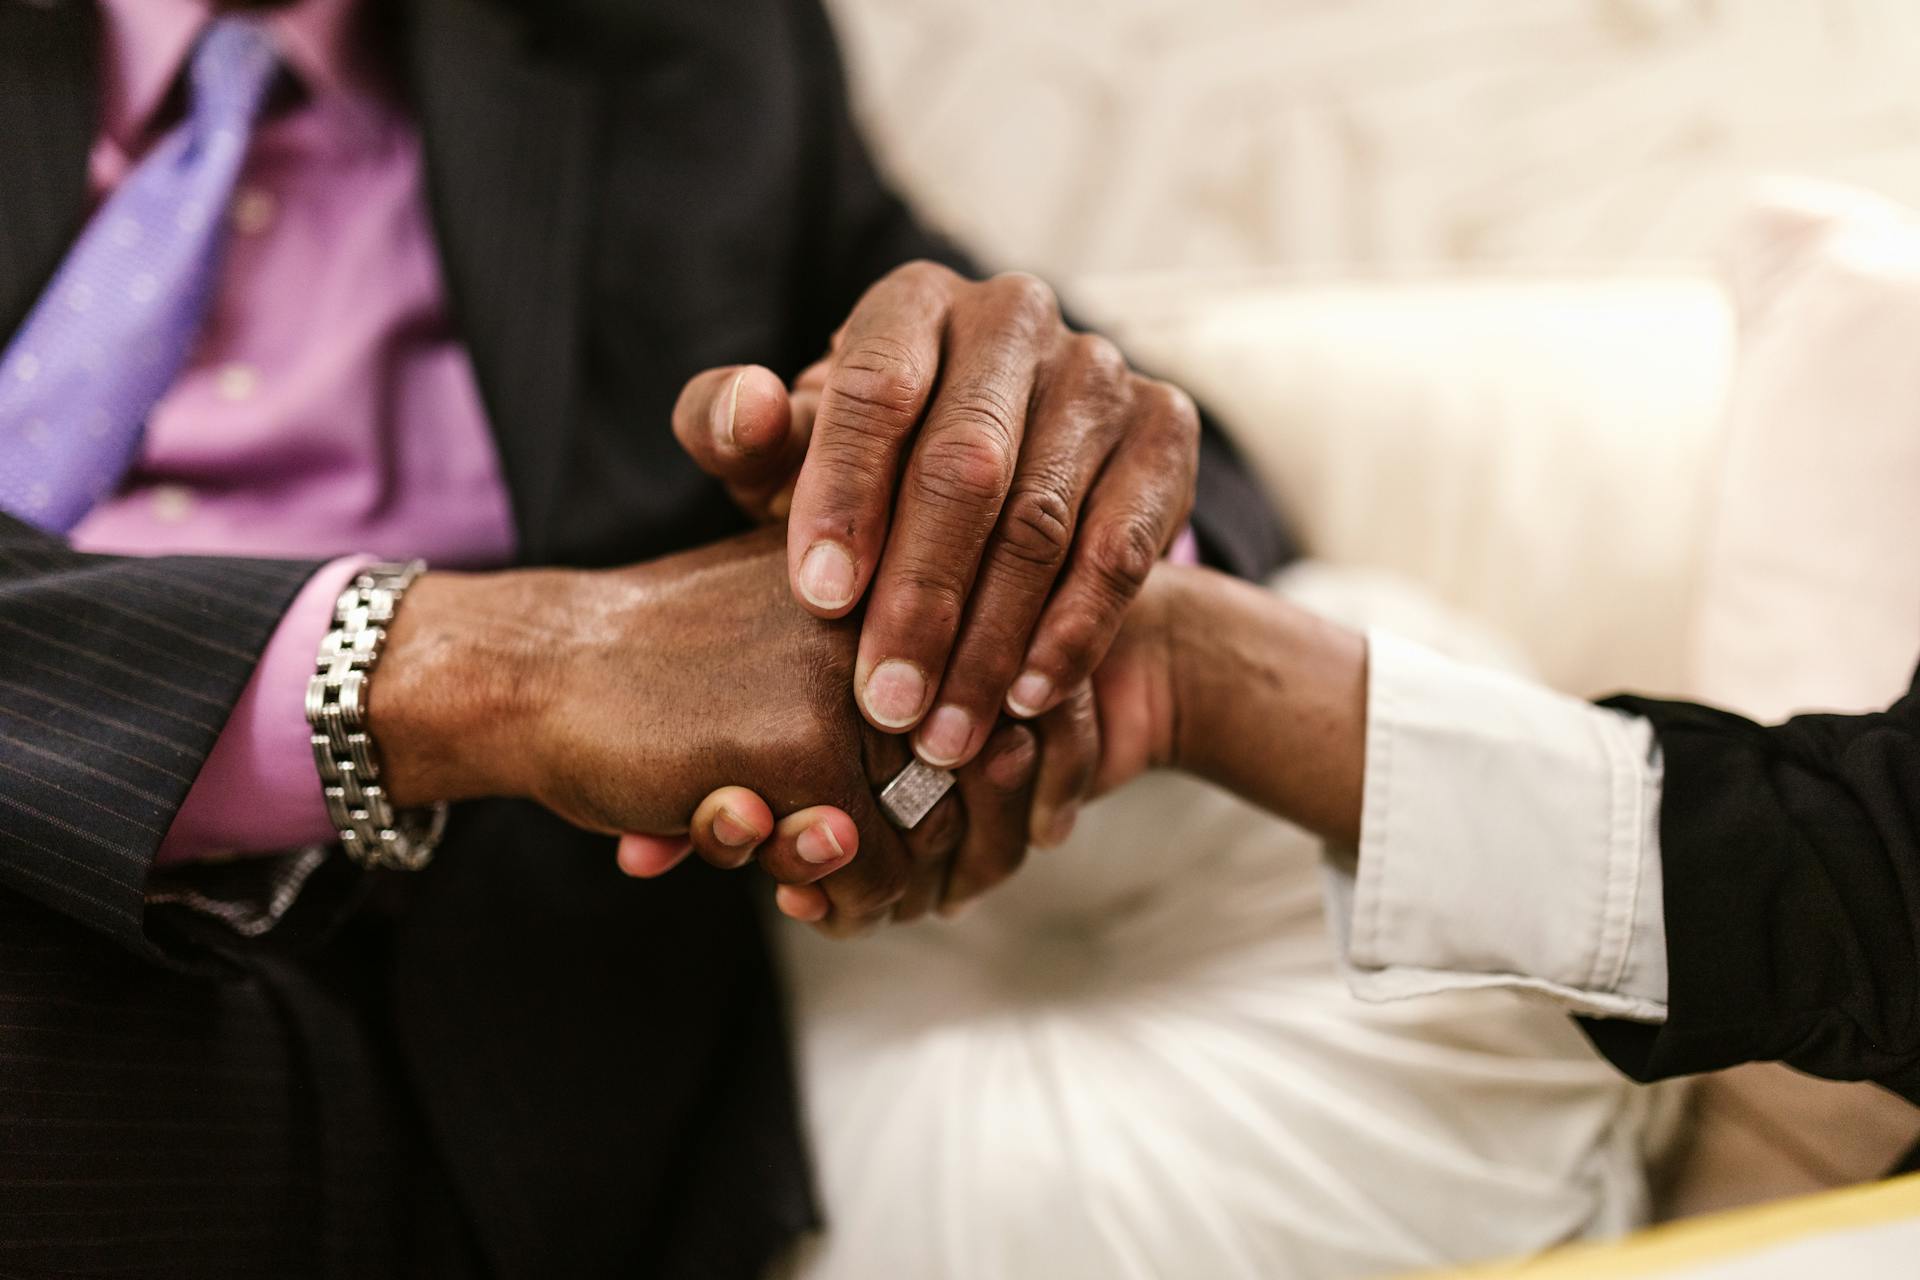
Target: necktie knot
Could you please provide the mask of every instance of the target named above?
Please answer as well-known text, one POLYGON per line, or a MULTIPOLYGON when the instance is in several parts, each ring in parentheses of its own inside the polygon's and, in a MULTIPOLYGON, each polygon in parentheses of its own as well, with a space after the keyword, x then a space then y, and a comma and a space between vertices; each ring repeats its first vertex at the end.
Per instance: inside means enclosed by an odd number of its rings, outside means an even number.
POLYGON ((203 131, 247 130, 260 112, 281 63, 271 38, 257 21, 250 18, 230 16, 212 21, 199 39, 187 71, 190 91, 189 118, 203 131))

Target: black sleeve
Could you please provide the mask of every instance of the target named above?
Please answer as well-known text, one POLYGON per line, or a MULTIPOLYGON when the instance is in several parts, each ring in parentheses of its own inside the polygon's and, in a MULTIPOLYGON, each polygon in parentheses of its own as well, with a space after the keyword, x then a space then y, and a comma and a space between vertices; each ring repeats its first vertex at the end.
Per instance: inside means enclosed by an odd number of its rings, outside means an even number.
MULTIPOLYGON (((881 178, 851 117, 839 50, 819 0, 794 0, 800 63, 809 79, 810 139, 817 161, 809 168, 817 185, 808 204, 819 220, 803 240, 811 256, 804 294, 818 306, 807 328, 826 335, 841 323, 868 285, 902 263, 931 258, 973 278, 982 273, 963 251, 925 226, 881 178)), ((1202 406, 1202 438, 1192 524, 1208 564, 1257 581, 1298 556, 1297 543, 1211 413, 1202 406)))
POLYGON ((1654 724, 1665 762, 1660 837, 1669 970, 1669 1019, 1663 1027, 1596 1021, 1586 1027, 1599 1048, 1627 1073, 1642 1081, 1718 1068, 1752 1060, 1779 1060, 1814 1075, 1838 1079, 1872 1079, 1913 1098, 1920 1089, 1920 683, 1886 712, 1857 716, 1809 714, 1770 728, 1709 707, 1631 697, 1612 698, 1609 705, 1645 716, 1654 724))
POLYGON ((300 562, 197 557, 127 558, 77 554, 60 541, 0 514, 0 884, 79 921, 146 955, 158 954, 147 932, 144 893, 154 855, 289 602, 318 565, 300 562))

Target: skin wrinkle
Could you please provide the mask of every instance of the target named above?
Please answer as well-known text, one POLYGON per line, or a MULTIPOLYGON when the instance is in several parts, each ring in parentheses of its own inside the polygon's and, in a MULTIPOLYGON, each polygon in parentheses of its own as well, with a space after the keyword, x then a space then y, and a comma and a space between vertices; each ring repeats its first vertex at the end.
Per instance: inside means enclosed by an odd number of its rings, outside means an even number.
MULTIPOLYGON (((831 932, 855 932, 882 916, 907 890, 922 863, 943 875, 947 856, 968 832, 998 848, 1022 845, 1025 818, 988 827, 969 822, 955 795, 935 820, 904 836, 885 825, 871 792, 908 757, 904 742, 866 727, 848 697, 856 624, 810 617, 788 596, 779 531, 770 530, 634 568, 599 572, 540 570, 481 575, 429 574, 420 579, 394 619, 369 708, 395 801, 407 805, 482 795, 531 797, 577 825, 606 833, 682 830, 704 795, 738 778, 751 778, 776 815, 824 802, 841 806, 858 826, 860 854, 820 884, 834 910, 822 927, 831 932)), ((795 855, 775 876, 793 884, 820 875, 795 855)))

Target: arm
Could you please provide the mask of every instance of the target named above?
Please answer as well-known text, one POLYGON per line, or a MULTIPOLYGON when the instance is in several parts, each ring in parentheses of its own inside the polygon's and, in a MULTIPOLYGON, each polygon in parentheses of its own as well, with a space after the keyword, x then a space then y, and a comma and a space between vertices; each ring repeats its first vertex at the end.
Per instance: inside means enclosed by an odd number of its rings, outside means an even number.
POLYGON ((318 566, 302 562, 188 557, 122 558, 76 553, 56 539, 0 515, 0 814, 0 883, 101 931, 141 953, 156 954, 147 934, 144 893, 156 853, 291 599, 318 566))
POLYGON ((331 842, 335 835, 321 797, 302 705, 321 641, 333 624, 334 602, 369 558, 347 557, 324 565, 302 585, 266 643, 255 668, 172 823, 154 861, 157 867, 177 867, 236 854, 266 853, 331 842))
POLYGON ((1920 691, 1920 685, 1887 711, 1868 715, 1803 715, 1771 728, 1708 707, 1625 696, 1610 704, 1648 718, 1658 733, 1666 765, 1659 838, 1667 919, 1670 1015, 1663 1027, 1591 1024, 1588 1032, 1615 1063, 1637 1078, 1651 1079, 1769 1058, 1830 1079, 1872 1078, 1911 1097, 1920 1096, 1920 691))
POLYGON ((1525 680, 1451 660, 1385 632, 1362 636, 1314 617, 1282 598, 1203 572, 1162 568, 1137 614, 1161 618, 1162 643, 1144 643, 1154 630, 1131 620, 1100 682, 1103 728, 1135 708, 1145 729, 1107 735, 1137 745, 1128 759, 1109 754, 1103 786, 1157 763, 1184 767, 1330 839, 1329 919, 1356 995, 1387 1000, 1471 986, 1538 990, 1577 1011, 1658 1022, 1665 1015, 1666 975, 1656 816, 1661 775, 1646 721, 1568 698, 1525 680), (1153 696, 1150 672, 1165 671, 1165 691, 1153 696))

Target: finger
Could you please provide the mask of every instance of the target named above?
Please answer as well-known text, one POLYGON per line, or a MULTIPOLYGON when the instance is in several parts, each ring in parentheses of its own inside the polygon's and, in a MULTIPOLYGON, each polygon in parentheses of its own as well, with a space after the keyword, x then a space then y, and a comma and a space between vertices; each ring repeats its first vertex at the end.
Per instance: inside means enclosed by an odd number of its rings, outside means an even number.
POLYGON ((769 481, 784 463, 790 423, 787 389, 771 370, 755 365, 717 367, 695 376, 685 385, 672 413, 675 437, 702 470, 732 485, 750 485, 769 481))
POLYGON ((938 907, 951 874, 953 859, 962 845, 967 827, 966 811, 957 788, 943 797, 911 831, 902 833, 902 842, 910 856, 909 878, 904 893, 892 909, 891 918, 895 923, 909 923, 938 907))
POLYGON ((779 820, 771 838, 760 850, 758 859, 762 868, 779 883, 789 885, 810 884, 848 865, 860 848, 860 834, 853 819, 845 812, 829 806, 818 806, 797 811, 779 820))
POLYGON ((1070 836, 1082 804, 1091 792, 1100 758, 1101 738, 1091 682, 1083 682, 1062 702, 1034 724, 1039 729, 1040 749, 1029 828, 1033 844, 1048 848, 1058 846, 1070 836))
POLYGON ((868 731, 861 733, 862 768, 866 782, 844 797, 840 810, 853 820, 860 839, 860 857, 817 883, 829 899, 829 914, 816 924, 820 931, 830 936, 847 937, 864 933, 882 921, 904 894, 914 874, 915 857, 900 832, 883 815, 875 798, 875 789, 897 774, 911 756, 899 738, 868 731))
POLYGON ((933 708, 915 735, 915 749, 929 763, 951 768, 970 760, 987 737, 1031 641, 1034 629, 1068 557, 1081 507, 1129 417, 1127 368, 1117 349, 1105 338, 1078 334, 1066 342, 1028 419, 1027 436, 1010 494, 988 545, 933 708))
POLYGON ((926 406, 938 372, 949 297, 958 277, 944 267, 924 262, 896 270, 866 292, 845 325, 822 390, 812 438, 794 492, 789 519, 788 568, 795 595, 810 611, 829 618, 844 615, 862 594, 885 545, 900 460, 926 406))
POLYGON ((636 878, 654 878, 672 869, 691 853, 693 846, 686 837, 660 837, 636 834, 625 834, 620 837, 616 850, 616 864, 623 873, 636 878))
POLYGON ((855 675, 855 689, 867 719, 879 728, 898 732, 919 723, 943 674, 975 580, 984 547, 997 522, 1015 474, 1042 351, 1057 344, 1059 320, 1050 290, 1028 276, 1001 276, 983 286, 978 301, 951 317, 939 388, 908 460, 885 550, 867 602, 855 675))
POLYGON ((720 869, 731 870, 743 866, 753 858, 756 848, 774 832, 774 818, 765 801, 753 791, 740 787, 722 787, 710 793, 696 810, 690 825, 689 838, 694 848, 706 862, 720 869))
POLYGON ((802 923, 817 924, 825 920, 832 908, 825 892, 816 885, 782 885, 775 891, 775 904, 782 914, 802 923))
POLYGON ((995 731, 978 760, 957 775, 967 815, 967 835, 956 858, 940 910, 949 916, 1015 872, 1026 856, 1032 785, 1037 761, 1037 741, 1031 727, 1010 723, 995 731))
POLYGON ((819 386, 797 383, 789 395, 790 423, 781 465, 773 469, 773 478, 752 486, 734 486, 732 495, 742 508, 766 520, 786 520, 790 513, 793 493, 809 446, 820 397, 819 386))
POLYGON ((823 357, 801 371, 794 381, 792 390, 819 392, 825 385, 832 366, 831 357, 823 357))
POLYGON ((1198 417, 1189 397, 1166 384, 1151 383, 1139 416, 1099 477, 1087 504, 1065 575, 1046 607, 1004 703, 1012 714, 1026 718, 1043 713, 1058 703, 1061 693, 1086 681, 1109 649, 1127 609, 1190 513, 1197 458, 1198 417))

